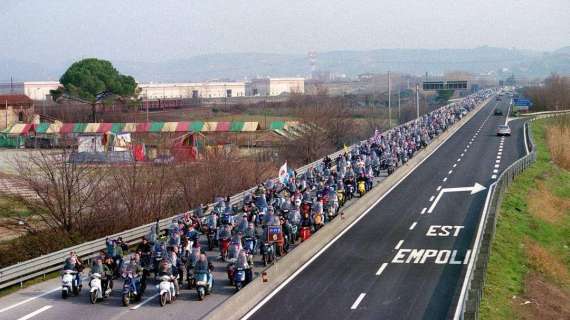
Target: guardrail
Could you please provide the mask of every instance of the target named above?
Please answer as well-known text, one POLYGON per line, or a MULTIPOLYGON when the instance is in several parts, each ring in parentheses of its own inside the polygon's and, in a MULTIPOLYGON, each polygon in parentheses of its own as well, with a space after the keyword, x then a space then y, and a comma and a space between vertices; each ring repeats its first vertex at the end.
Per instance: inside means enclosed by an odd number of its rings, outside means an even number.
POLYGON ((481 235, 476 238, 473 249, 474 253, 473 258, 469 264, 455 314, 454 319, 478 319, 480 303, 483 296, 483 291, 485 283, 487 267, 490 255, 491 247, 495 232, 498 216, 498 212, 502 202, 504 193, 513 182, 517 176, 533 164, 536 160, 537 155, 535 146, 530 128, 529 123, 537 119, 547 118, 570 114, 570 110, 566 110, 561 112, 552 112, 535 114, 532 119, 524 123, 524 131, 528 134, 524 137, 527 142, 529 148, 527 155, 516 161, 507 168, 490 187, 490 196, 489 204, 484 211, 482 219, 478 231, 481 235))
MULTIPOLYGON (((157 224, 154 222, 111 235, 107 237, 94 240, 48 254, 42 256, 0 269, 0 289, 19 284, 22 285, 24 281, 43 276, 47 274, 61 269, 64 261, 71 251, 75 251, 77 255, 83 259, 89 259, 94 257, 102 250, 106 249, 105 242, 105 238, 110 238, 115 239, 121 236, 124 241, 130 245, 137 244, 143 236, 147 235, 151 227, 157 224)), ((253 193, 254 187, 229 197, 231 205, 240 202, 246 193, 253 193)), ((184 214, 180 214, 160 220, 158 223, 161 231, 166 229, 173 219, 180 217, 184 214)), ((298 174, 304 173, 310 168, 318 165, 322 162, 323 158, 296 169, 298 174)), ((345 152, 345 150, 343 149, 327 156, 334 160, 345 152)), ((419 119, 415 119, 400 125, 405 126, 419 119)), ((350 152, 356 145, 355 144, 347 147, 350 152)), ((209 204, 208 207, 212 208, 214 204, 209 204)), ((204 214, 209 214, 210 210, 204 214)))

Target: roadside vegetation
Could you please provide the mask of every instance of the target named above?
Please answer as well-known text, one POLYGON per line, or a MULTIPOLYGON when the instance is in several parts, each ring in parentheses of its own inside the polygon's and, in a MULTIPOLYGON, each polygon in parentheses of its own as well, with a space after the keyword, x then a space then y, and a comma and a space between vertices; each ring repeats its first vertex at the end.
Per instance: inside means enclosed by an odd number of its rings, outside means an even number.
POLYGON ((553 74, 544 80, 544 85, 528 87, 523 89, 523 96, 530 98, 533 103, 532 111, 548 111, 570 109, 570 76, 562 76, 555 74, 553 74))
POLYGON ((481 319, 570 319, 570 156, 570 116, 536 121, 531 126, 538 152, 536 163, 518 177, 505 195, 500 210, 495 237, 493 242, 481 308, 481 319))

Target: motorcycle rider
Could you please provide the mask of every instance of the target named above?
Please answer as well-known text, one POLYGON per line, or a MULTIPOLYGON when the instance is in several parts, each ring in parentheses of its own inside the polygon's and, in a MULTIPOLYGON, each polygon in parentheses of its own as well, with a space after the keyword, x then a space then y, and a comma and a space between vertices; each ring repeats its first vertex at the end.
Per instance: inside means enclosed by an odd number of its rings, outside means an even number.
POLYGON ((236 263, 236 268, 243 269, 244 269, 245 273, 245 284, 249 283, 252 279, 252 266, 249 265, 247 261, 247 254, 245 250, 241 250, 239 253, 236 263))
POLYGON ((82 288, 81 273, 83 269, 83 265, 81 261, 74 251, 71 251, 68 256, 64 262, 64 265, 63 270, 71 270, 75 272, 76 280, 79 285, 79 288, 82 288))
POLYGON ((166 276, 170 277, 171 281, 174 283, 176 295, 177 294, 178 296, 179 290, 178 282, 173 271, 172 265, 167 257, 164 257, 159 266, 159 271, 158 275, 159 277, 166 276))
POLYGON ((200 256, 199 260, 196 262, 195 269, 196 274, 204 274, 204 272, 207 276, 208 282, 209 283, 213 285, 213 280, 214 282, 213 276, 211 272, 213 270, 213 266, 205 254, 201 253, 200 256))

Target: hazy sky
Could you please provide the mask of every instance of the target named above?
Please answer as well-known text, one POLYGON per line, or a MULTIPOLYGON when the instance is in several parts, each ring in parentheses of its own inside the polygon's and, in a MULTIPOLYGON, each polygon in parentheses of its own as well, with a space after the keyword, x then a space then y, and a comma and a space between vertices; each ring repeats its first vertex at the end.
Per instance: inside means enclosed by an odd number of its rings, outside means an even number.
POLYGON ((36 62, 52 61, 57 62, 92 56, 115 60, 156 61, 181 58, 207 53, 244 52, 305 53, 312 49, 319 51, 352 49, 403 48, 470 48, 484 45, 544 50, 550 50, 570 45, 570 0, 400 0, 396 1, 370 0, 200 0, 0 0, 0 57, 36 62))

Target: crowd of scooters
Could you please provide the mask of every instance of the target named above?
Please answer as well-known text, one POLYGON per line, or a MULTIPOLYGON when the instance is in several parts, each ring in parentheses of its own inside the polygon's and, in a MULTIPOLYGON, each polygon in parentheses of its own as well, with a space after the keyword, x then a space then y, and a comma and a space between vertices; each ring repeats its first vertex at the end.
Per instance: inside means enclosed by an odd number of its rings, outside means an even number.
MULTIPOLYGON (((122 301, 127 306, 132 301, 140 301, 151 275, 158 281, 159 301, 161 306, 175 301, 180 292, 181 284, 195 291, 200 301, 212 292, 214 280, 212 273, 213 265, 206 255, 207 251, 218 250, 219 259, 227 263, 226 271, 229 283, 237 291, 253 280, 254 256, 259 255, 263 266, 271 264, 280 256, 286 255, 294 245, 307 240, 323 226, 338 216, 346 202, 355 197, 362 197, 372 188, 374 179, 385 174, 390 175, 397 167, 406 163, 415 153, 429 144, 431 140, 447 129, 492 94, 494 90, 482 90, 459 101, 438 109, 417 119, 382 133, 376 131, 373 137, 344 150, 335 160, 327 157, 301 174, 290 170, 286 178, 275 179, 259 185, 250 193, 246 193, 241 201, 237 203, 230 201, 230 197, 216 199, 211 210, 206 206, 202 206, 173 220, 163 235, 157 222, 153 226, 126 262, 124 258, 130 247, 119 238, 115 240, 107 239, 106 249, 92 259, 89 275, 90 300, 93 304, 111 294, 113 279, 123 278, 122 301)), ((85 266, 72 251, 65 263, 62 274, 62 298, 78 294, 81 289, 81 272, 85 266)))

